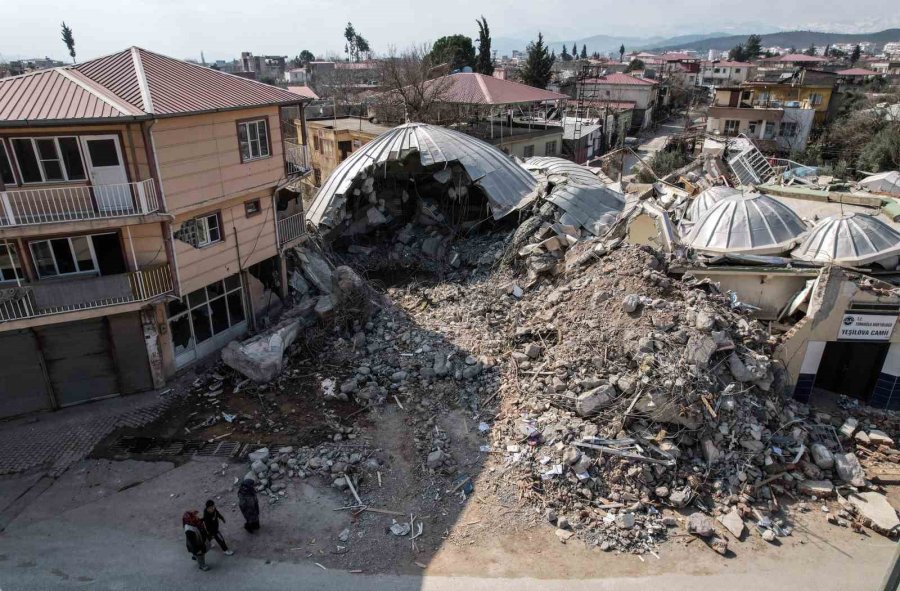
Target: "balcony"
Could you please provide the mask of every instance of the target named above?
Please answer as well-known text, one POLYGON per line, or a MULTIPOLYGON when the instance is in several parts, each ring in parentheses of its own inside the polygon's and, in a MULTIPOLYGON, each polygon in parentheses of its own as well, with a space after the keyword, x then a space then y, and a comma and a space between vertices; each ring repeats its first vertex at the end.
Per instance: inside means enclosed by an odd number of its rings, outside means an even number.
POLYGON ((46 188, 32 187, 10 188, 0 193, 0 227, 25 226, 52 223, 105 219, 152 214, 160 211, 160 201, 154 181, 149 179, 143 181, 121 184, 92 186, 86 185, 50 187, 46 188))
POLYGON ((284 141, 284 153, 287 175, 291 176, 308 174, 311 170, 308 148, 306 145, 296 143, 288 141, 284 141))
POLYGON ((169 264, 162 264, 127 273, 106 276, 46 281, 10 288, 0 288, 0 323, 66 313, 148 301, 174 291, 174 284, 169 264))
POLYGON ((300 238, 306 234, 305 225, 305 213, 301 212, 281 218, 276 219, 276 228, 279 248, 282 248, 288 244, 300 238))

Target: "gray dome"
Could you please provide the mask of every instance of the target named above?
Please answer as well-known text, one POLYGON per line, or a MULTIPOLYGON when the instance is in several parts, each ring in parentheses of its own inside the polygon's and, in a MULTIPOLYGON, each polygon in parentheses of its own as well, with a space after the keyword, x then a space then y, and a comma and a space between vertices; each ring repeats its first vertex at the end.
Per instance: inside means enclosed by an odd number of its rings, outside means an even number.
POLYGON ((562 210, 562 214, 559 219, 561 224, 578 226, 595 236, 602 236, 618 219, 625 207, 625 196, 600 184, 592 185, 572 184, 568 183, 554 187, 547 199, 562 210))
POLYGON ((734 195, 742 195, 741 191, 732 187, 722 186, 714 186, 704 190, 695 197, 691 202, 686 212, 685 219, 694 221, 699 220, 703 214, 721 200, 734 195))
POLYGON ((457 162, 464 168, 470 179, 484 191, 496 220, 535 196, 536 178, 499 149, 479 139, 441 126, 418 123, 407 123, 387 131, 355 151, 331 173, 315 196, 306 218, 314 224, 330 224, 341 217, 333 215, 347 203, 344 196, 352 187, 354 182, 366 169, 391 161, 403 160, 416 152, 422 166, 426 167, 457 162))
POLYGON ((526 169, 543 173, 555 184, 560 184, 565 181, 587 185, 604 185, 600 178, 593 174, 589 168, 573 162, 557 157, 530 157, 523 163, 526 169))
POLYGON ((791 253, 793 258, 805 261, 836 264, 863 265, 895 257, 900 253, 900 233, 875 216, 857 213, 825 217, 810 232, 806 239, 791 253))
POLYGON ((802 238, 807 229, 801 218, 786 205, 762 193, 730 196, 720 201, 702 215, 696 222, 683 240, 684 244, 698 251, 716 253, 777 254, 789 250, 802 238))

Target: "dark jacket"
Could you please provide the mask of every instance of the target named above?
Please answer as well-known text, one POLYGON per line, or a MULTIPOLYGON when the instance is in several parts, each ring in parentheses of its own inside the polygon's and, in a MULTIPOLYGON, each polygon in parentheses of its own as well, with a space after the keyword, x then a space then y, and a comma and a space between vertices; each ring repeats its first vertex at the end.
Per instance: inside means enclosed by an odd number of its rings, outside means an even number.
POLYGON ((259 521, 259 507, 255 489, 254 481, 246 478, 241 484, 238 493, 239 507, 245 519, 249 523, 255 523, 259 521))
POLYGON ((203 515, 203 519, 206 529, 206 533, 211 537, 215 535, 219 530, 219 521, 225 523, 226 521, 217 508, 212 514, 204 509, 203 515))
POLYGON ((186 537, 186 545, 188 552, 194 555, 201 555, 206 553, 206 546, 203 533, 196 527, 189 525, 185 525, 184 529, 186 537))

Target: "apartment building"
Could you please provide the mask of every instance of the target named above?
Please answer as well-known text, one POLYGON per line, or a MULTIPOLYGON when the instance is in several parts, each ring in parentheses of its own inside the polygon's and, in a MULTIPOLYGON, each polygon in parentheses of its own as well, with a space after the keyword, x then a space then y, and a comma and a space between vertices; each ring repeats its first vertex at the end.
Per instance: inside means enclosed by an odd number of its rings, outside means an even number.
POLYGON ((169 376, 244 334, 264 313, 284 281, 281 251, 302 236, 302 218, 284 216, 285 188, 310 171, 303 145, 282 140, 282 111, 302 111, 304 97, 277 88, 133 47, 92 61, 0 80, 0 357, 0 418, 163 386, 169 376))
POLYGON ((742 135, 755 139, 762 149, 766 151, 789 153, 804 150, 813 126, 816 109, 808 102, 791 101, 774 103, 766 95, 760 96, 755 88, 743 86, 716 88, 714 102, 708 109, 706 132, 711 134, 731 137, 742 135))
POLYGON ((756 67, 753 63, 723 60, 703 61, 700 68, 700 74, 697 80, 698 85, 709 87, 716 87, 740 84, 753 77, 756 71, 756 67))
POLYGON ((363 145, 393 127, 371 122, 369 119, 357 117, 339 117, 316 120, 295 120, 299 133, 304 124, 307 128, 307 132, 310 162, 313 173, 308 178, 311 196, 338 165, 363 145))

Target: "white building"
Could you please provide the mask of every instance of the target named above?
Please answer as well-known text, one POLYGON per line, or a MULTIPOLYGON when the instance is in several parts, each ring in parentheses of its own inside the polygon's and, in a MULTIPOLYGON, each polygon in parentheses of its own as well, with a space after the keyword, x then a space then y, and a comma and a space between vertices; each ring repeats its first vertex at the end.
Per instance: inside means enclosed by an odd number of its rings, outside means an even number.
POLYGON ((746 62, 736 62, 724 60, 705 61, 701 64, 699 77, 698 75, 697 80, 698 86, 715 87, 740 84, 751 78, 757 69, 754 64, 746 62))
POLYGON ((285 71, 285 80, 288 84, 297 85, 307 85, 308 75, 305 67, 289 69, 285 71))

